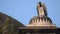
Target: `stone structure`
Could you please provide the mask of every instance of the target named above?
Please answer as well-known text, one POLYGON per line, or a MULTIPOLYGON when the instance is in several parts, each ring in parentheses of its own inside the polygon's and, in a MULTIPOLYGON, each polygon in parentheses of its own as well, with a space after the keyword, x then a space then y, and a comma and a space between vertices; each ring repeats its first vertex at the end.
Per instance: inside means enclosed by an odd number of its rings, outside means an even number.
POLYGON ((45 6, 44 3, 39 2, 37 6, 37 8, 38 16, 33 17, 30 21, 30 22, 27 26, 27 27, 34 26, 38 26, 41 27, 39 26, 46 27, 44 26, 49 27, 56 27, 56 25, 52 24, 52 20, 47 16, 47 11, 45 6))
POLYGON ((59 28, 55 26, 57 25, 53 24, 52 20, 48 17, 46 7, 44 4, 44 3, 39 2, 37 6, 37 10, 38 16, 34 16, 30 21, 28 25, 24 26, 26 25, 24 25, 20 22, 9 16, 5 14, 1 13, 0 14, 0 34, 60 34, 60 29, 59 31, 60 28, 59 28))
POLYGON ((0 12, 0 34, 19 34, 19 28, 21 27, 25 27, 22 23, 11 17, 5 14, 0 12))
POLYGON ((30 21, 28 25, 25 26, 27 27, 22 27, 18 28, 20 29, 20 34, 59 34, 59 30, 57 29, 60 29, 60 28, 57 28, 55 24, 53 24, 52 20, 48 17, 46 7, 44 4, 44 3, 39 2, 37 6, 37 10, 38 16, 33 17, 30 21))

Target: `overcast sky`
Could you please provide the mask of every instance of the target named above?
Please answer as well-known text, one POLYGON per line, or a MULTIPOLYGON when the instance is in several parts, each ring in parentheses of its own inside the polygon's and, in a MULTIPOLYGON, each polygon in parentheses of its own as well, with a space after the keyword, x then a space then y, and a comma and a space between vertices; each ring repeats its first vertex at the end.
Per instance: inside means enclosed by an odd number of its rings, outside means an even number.
POLYGON ((46 6, 48 14, 48 18, 49 16, 55 25, 56 24, 59 28, 60 24, 60 0, 0 0, 0 12, 4 13, 14 18, 19 21, 25 25, 27 25, 28 24, 30 19, 35 16, 37 16, 37 12, 36 7, 39 1, 40 2, 44 2, 46 6))

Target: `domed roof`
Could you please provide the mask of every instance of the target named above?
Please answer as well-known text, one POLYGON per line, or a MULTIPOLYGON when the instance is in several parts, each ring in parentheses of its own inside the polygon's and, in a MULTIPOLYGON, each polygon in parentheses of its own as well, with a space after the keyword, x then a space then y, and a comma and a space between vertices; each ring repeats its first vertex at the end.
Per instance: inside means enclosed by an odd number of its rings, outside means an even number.
POLYGON ((33 23, 31 22, 36 20, 40 21, 41 20, 44 21, 42 20, 47 21, 45 20, 49 21, 50 24, 52 24, 52 20, 48 17, 46 16, 42 17, 36 16, 32 18, 29 23, 29 24, 33 23))
POLYGON ((27 26, 49 26, 47 27, 51 26, 55 26, 54 27, 56 26, 53 24, 52 25, 52 20, 48 17, 47 13, 46 6, 40 2, 39 2, 37 6, 37 8, 38 16, 35 16, 32 18, 27 26))

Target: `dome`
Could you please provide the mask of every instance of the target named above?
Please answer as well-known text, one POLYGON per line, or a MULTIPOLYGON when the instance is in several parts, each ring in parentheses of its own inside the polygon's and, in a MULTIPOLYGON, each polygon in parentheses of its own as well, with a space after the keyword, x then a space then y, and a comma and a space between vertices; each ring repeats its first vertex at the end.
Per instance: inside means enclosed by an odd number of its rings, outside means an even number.
POLYGON ((42 17, 37 16, 33 17, 30 21, 29 24, 32 24, 34 22, 35 24, 35 22, 38 23, 39 22, 40 23, 44 21, 46 22, 47 20, 47 24, 48 23, 52 24, 52 20, 48 17, 46 16, 42 17), (37 21, 38 21, 38 22, 37 22, 37 21))
POLYGON ((50 27, 51 26, 55 27, 55 24, 52 24, 52 20, 48 17, 47 13, 46 6, 40 2, 39 4, 38 2, 37 9, 38 16, 35 16, 32 18, 27 26, 40 26, 38 27, 43 26, 45 27, 46 26, 50 27))

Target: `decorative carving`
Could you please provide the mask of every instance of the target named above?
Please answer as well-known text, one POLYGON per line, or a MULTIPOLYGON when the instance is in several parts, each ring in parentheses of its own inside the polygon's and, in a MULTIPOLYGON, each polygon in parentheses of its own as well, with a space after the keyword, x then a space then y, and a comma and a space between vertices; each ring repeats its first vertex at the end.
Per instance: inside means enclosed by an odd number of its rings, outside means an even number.
POLYGON ((44 4, 44 3, 39 2, 37 6, 38 16, 41 16, 39 17, 43 16, 47 16, 47 13, 46 8, 44 4))

